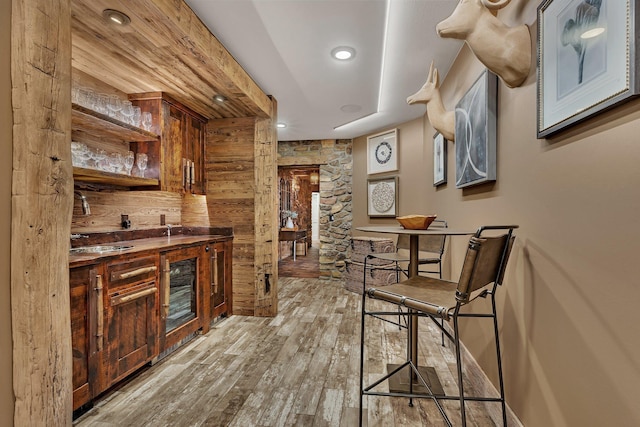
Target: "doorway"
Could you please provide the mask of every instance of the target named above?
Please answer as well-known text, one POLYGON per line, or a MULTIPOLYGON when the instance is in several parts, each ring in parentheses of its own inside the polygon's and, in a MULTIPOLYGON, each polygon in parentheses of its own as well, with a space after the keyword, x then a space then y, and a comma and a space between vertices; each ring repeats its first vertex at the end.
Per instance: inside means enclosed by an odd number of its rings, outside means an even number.
POLYGON ((278 249, 279 269, 279 276, 286 277, 319 277, 320 273, 319 257, 320 233, 320 212, 319 165, 311 166, 290 166, 278 168, 279 192, 279 212, 280 228, 278 249))

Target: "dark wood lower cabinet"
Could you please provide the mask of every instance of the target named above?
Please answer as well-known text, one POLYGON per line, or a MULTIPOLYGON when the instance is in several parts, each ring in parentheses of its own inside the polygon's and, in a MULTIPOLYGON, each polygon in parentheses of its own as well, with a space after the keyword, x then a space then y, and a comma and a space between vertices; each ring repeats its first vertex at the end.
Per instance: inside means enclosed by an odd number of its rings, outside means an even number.
POLYGON ((133 255, 124 255, 91 265, 70 268, 71 327, 73 358, 73 411, 89 403, 96 397, 164 352, 180 345, 182 340, 200 330, 204 333, 209 331, 211 320, 225 314, 230 315, 232 309, 231 256, 232 240, 180 248, 162 252, 154 251, 133 255))
POLYGON ((157 344, 158 338, 157 327, 158 265, 158 255, 150 257, 138 258, 133 260, 125 259, 109 263, 106 267, 108 282, 105 296, 107 339, 106 353, 107 357, 106 387, 108 387, 144 365, 157 355, 157 344))
POLYGON ((70 293, 72 349, 73 360, 72 364, 73 374, 73 410, 77 409, 91 401, 95 392, 95 387, 91 380, 96 376, 97 366, 98 342, 97 338, 98 322, 101 319, 98 312, 98 300, 102 278, 100 264, 70 269, 70 293))
POLYGON ((210 289, 210 318, 213 319, 223 314, 227 314, 231 313, 232 306, 231 295, 231 254, 232 246, 231 242, 221 242, 209 245, 210 263, 209 285, 210 289))

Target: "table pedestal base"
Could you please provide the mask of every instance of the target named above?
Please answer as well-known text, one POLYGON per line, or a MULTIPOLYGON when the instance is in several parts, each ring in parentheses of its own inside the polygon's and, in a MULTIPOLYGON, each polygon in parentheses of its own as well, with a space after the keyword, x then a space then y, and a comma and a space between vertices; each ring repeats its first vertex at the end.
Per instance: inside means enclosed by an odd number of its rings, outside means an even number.
MULTIPOLYGON (((389 391, 395 393, 409 393, 409 365, 399 372, 389 378, 389 391)), ((419 366, 418 369, 420 373, 431 389, 434 395, 439 396, 444 396, 445 394, 434 367, 429 367, 419 366)), ((428 395, 430 393, 417 378, 413 385, 413 393, 416 394, 428 395)), ((399 367, 401 364, 387 364, 387 372, 391 372, 399 367)))

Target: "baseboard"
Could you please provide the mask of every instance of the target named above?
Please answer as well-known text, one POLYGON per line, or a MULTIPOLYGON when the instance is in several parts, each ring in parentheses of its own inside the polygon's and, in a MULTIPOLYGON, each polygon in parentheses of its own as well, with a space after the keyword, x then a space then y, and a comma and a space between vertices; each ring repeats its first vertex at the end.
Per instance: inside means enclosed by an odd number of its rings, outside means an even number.
MULTIPOLYGON (((464 371, 467 377, 479 395, 490 396, 499 396, 499 393, 475 359, 461 341, 461 354, 463 361, 464 371)), ((490 417, 497 426, 502 425, 502 412, 501 407, 498 403, 486 405, 486 409, 490 417)), ((510 427, 523 427, 523 425, 506 402, 507 418, 507 425, 510 427)), ((453 351, 453 343, 449 342, 453 351)), ((444 324, 448 327, 448 324, 444 324)))

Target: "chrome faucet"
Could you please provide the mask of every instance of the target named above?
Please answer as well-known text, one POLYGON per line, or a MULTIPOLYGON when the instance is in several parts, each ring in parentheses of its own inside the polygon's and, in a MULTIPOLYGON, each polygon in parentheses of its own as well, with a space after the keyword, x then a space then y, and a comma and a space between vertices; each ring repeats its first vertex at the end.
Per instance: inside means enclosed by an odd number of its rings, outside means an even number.
POLYGON ((170 237, 171 235, 171 230, 172 226, 169 224, 166 225, 167 229, 167 237, 170 237))
POLYGON ((76 190, 74 190, 74 196, 77 196, 81 201, 81 203, 83 215, 87 216, 91 214, 91 212, 89 204, 86 198, 80 191, 76 190))

